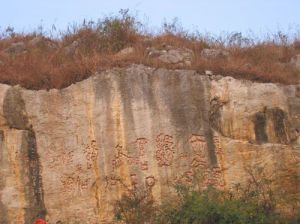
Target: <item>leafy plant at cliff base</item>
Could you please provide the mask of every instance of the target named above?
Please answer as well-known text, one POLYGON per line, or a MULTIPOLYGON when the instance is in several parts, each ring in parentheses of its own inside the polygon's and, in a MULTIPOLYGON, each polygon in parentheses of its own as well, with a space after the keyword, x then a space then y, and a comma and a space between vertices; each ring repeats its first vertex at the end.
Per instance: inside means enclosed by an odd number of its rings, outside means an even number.
POLYGON ((132 189, 127 189, 127 193, 123 194, 120 200, 116 201, 114 205, 114 215, 116 220, 123 222, 133 224, 152 223, 154 218, 155 210, 154 201, 151 193, 151 189, 147 188, 148 189, 139 189, 135 187, 132 189))
POLYGON ((199 183, 192 186, 178 185, 175 187, 177 191, 177 201, 163 205, 162 211, 156 218, 156 223, 189 224, 239 223, 288 223, 299 223, 300 219, 299 212, 299 207, 296 200, 290 200, 287 194, 279 193, 276 187, 272 187, 274 180, 267 178, 262 168, 255 169, 246 169, 250 177, 248 181, 245 185, 238 184, 230 191, 220 191, 211 186, 205 189, 199 187, 199 183), (289 209, 290 214, 286 216, 286 211, 280 210, 280 205, 284 205, 285 209, 289 209))
POLYGON ((272 187, 275 181, 267 177, 262 168, 255 169, 246 169, 250 177, 248 181, 245 185, 238 184, 230 191, 223 191, 216 189, 211 185, 204 189, 202 184, 203 176, 200 172, 196 173, 193 184, 186 184, 178 183, 175 187, 177 193, 175 198, 168 198, 169 201, 160 206, 156 206, 151 196, 150 191, 132 191, 128 194, 124 195, 116 204, 115 209, 115 216, 118 221, 122 221, 126 223, 159 223, 182 224, 190 224, 239 223, 259 223, 263 224, 276 223, 299 223, 300 219, 299 201, 291 199, 286 192, 277 190, 276 187, 272 187))

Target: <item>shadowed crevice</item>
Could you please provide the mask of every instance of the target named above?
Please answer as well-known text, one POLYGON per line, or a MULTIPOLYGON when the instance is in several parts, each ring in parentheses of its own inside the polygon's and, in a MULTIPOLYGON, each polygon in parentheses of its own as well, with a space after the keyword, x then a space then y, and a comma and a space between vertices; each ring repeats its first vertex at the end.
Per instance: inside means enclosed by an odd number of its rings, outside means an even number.
POLYGON ((253 122, 254 122, 254 126, 255 136, 257 143, 261 144, 262 143, 268 142, 268 137, 266 131, 266 116, 265 111, 261 112, 258 112, 255 114, 253 122))
POLYGON ((23 173, 24 179, 23 178, 24 184, 24 190, 26 201, 28 202, 28 206, 25 210, 25 223, 33 223, 36 219, 41 218, 45 219, 46 211, 44 201, 44 193, 43 189, 41 172, 40 167, 41 167, 37 151, 35 134, 33 130, 24 131, 22 138, 22 148, 23 160, 22 162, 25 168, 23 173))
POLYGON ((39 160, 39 156, 37 152, 36 138, 35 133, 30 124, 29 126, 29 120, 26 113, 25 104, 19 87, 13 87, 8 89, 5 96, 3 106, 4 117, 5 117, 7 126, 12 129, 23 130, 22 134, 21 151, 21 157, 23 168, 24 169, 20 170, 22 181, 24 188, 24 193, 27 206, 24 209, 25 213, 24 216, 26 224, 32 224, 38 218, 45 218, 46 212, 44 201, 44 195, 42 183, 41 169, 41 165, 39 160))

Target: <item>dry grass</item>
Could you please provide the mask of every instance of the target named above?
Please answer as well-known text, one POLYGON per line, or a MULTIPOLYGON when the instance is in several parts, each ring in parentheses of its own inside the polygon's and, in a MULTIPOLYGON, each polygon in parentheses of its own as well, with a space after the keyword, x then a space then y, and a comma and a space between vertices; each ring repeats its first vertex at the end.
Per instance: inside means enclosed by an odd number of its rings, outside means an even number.
POLYGON ((21 53, 7 55, 0 53, 0 82, 12 85, 18 84, 29 89, 40 89, 63 88, 90 76, 100 69, 108 69, 114 67, 125 67, 133 63, 156 67, 179 68, 174 65, 167 65, 154 58, 150 58, 145 55, 146 47, 153 47, 159 48, 164 44, 170 45, 176 48, 187 48, 193 50, 195 55, 192 66, 185 68, 199 71, 210 70, 217 74, 232 76, 241 79, 247 79, 262 82, 278 82, 284 84, 290 84, 297 83, 299 76, 299 71, 287 64, 292 56, 300 53, 300 41, 295 39, 294 44, 287 41, 281 33, 275 38, 263 41, 255 41, 243 38, 239 33, 216 39, 175 30, 165 29, 159 35, 142 34, 134 17, 130 16, 127 11, 122 11, 121 16, 117 17, 107 17, 96 23, 84 23, 79 26, 75 26, 60 35, 60 39, 50 38, 35 33, 27 34, 15 34, 10 30, 0 36, 0 52, 13 43, 24 42, 27 49, 21 53), (230 58, 223 58, 207 59, 201 56, 201 52, 204 48, 225 49, 230 54, 230 58), (114 56, 118 51, 129 46, 134 47, 135 53, 122 58, 114 56), (43 39, 38 46, 31 46, 29 41, 38 36, 43 39), (77 47, 72 50, 67 48, 77 40, 77 47))

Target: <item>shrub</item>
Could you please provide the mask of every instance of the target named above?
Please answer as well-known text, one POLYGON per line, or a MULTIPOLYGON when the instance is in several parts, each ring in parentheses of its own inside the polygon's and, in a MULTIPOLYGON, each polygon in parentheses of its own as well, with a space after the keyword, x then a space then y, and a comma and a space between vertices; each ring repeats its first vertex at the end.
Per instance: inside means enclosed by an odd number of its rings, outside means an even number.
POLYGON ((230 223, 235 224, 249 224, 253 223, 266 224, 276 223, 280 224, 287 223, 299 223, 300 219, 299 208, 299 201, 295 200, 291 201, 287 194, 279 194, 277 190, 273 187, 274 180, 268 177, 261 168, 256 169, 247 169, 250 178, 245 185, 238 184, 230 191, 219 190, 211 186, 204 188, 199 185, 201 182, 201 172, 198 172, 194 185, 177 184, 175 187, 177 194, 175 198, 168 197, 162 206, 156 206, 149 191, 132 191, 128 194, 124 195, 115 205, 115 216, 117 220, 126 223, 151 223, 186 224, 225 224, 230 223), (288 213, 286 209, 283 213, 280 207, 281 205, 285 208, 293 208, 292 213, 288 213))
POLYGON ((154 200, 153 199, 151 193, 149 189, 143 190, 145 189, 139 189, 135 188, 130 190, 129 190, 124 194, 122 195, 121 199, 115 202, 114 209, 114 215, 117 221, 122 221, 126 223, 135 224, 152 223, 155 212, 154 200))

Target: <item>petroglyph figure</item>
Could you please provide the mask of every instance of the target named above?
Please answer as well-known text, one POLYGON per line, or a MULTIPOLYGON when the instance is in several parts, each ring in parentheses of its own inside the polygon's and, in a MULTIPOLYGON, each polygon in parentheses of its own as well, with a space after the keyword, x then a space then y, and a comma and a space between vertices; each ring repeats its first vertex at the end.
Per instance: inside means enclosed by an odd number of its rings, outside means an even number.
POLYGON ((148 162, 146 161, 142 162, 140 162, 140 169, 143 170, 148 170, 148 162))
POLYGON ((189 139, 190 145, 193 151, 193 159, 190 165, 191 165, 192 168, 203 168, 207 166, 207 145, 205 140, 205 136, 193 134, 189 139))
POLYGON ((149 176, 145 178, 145 183, 146 187, 153 187, 155 184, 155 180, 154 176, 149 176))
POLYGON ((112 162, 113 168, 115 169, 121 166, 122 162, 122 158, 124 157, 128 157, 123 153, 123 146, 119 144, 115 147, 116 153, 114 157, 114 160, 112 162))
POLYGON ((121 179, 115 176, 106 176, 105 179, 106 184, 105 188, 112 187, 112 186, 116 186, 119 181, 120 183, 121 179))
POLYGON ((223 173, 220 167, 213 167, 213 172, 212 174, 213 178, 215 187, 216 186, 222 187, 225 186, 225 182, 224 178, 223 173))
POLYGON ((174 156, 174 148, 173 137, 168 135, 159 134, 156 139, 156 145, 157 149, 156 154, 156 158, 158 162, 158 166, 160 167, 165 166, 171 166, 173 162, 174 156))
POLYGON ((127 165, 135 166, 141 169, 142 170, 148 170, 148 161, 144 161, 143 158, 145 154, 145 145, 148 142, 146 138, 138 138, 136 141, 139 152, 139 156, 138 157, 132 156, 130 156, 124 152, 123 146, 119 144, 115 147, 115 151, 116 151, 114 158, 112 162, 113 169, 116 169, 119 168, 125 161, 129 164, 127 165))
POLYGON ((178 176, 175 177, 173 181, 173 184, 192 184, 194 180, 194 174, 192 170, 187 170, 189 171, 185 171, 182 175, 178 176))
POLYGON ((136 140, 137 146, 138 144, 139 156, 142 157, 145 155, 145 146, 147 143, 148 142, 146 138, 139 138, 136 140))
POLYGON ((96 141, 94 140, 92 140, 90 145, 87 145, 83 151, 86 157, 87 165, 87 169, 91 169, 93 166, 93 165, 97 159, 99 149, 96 146, 96 141))
POLYGON ((223 150, 221 146, 221 140, 220 136, 215 136, 213 137, 215 148, 215 152, 217 155, 221 155, 223 154, 223 150))
POLYGON ((208 186, 210 184, 214 186, 215 187, 221 187, 225 186, 225 183, 222 171, 220 167, 213 167, 213 169, 211 170, 208 168, 204 170, 203 177, 203 182, 204 186, 208 186))
POLYGON ((79 176, 75 177, 73 176, 74 174, 70 176, 65 175, 60 177, 60 180, 63 186, 62 192, 67 193, 74 193, 78 192, 78 194, 81 194, 82 191, 88 189, 88 186, 90 178, 83 178, 79 176))

